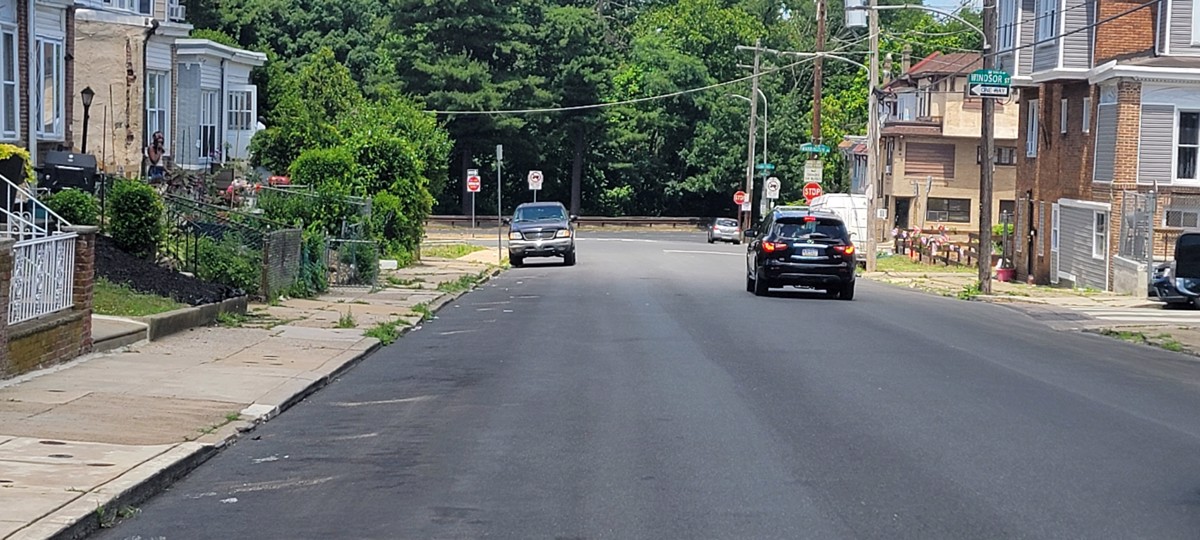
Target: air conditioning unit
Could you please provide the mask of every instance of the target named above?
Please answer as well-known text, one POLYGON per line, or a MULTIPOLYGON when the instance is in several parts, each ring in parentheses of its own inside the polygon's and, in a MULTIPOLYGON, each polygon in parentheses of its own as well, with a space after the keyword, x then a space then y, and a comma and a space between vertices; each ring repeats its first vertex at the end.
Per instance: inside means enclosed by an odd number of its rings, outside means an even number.
POLYGON ((186 7, 183 5, 168 5, 168 19, 173 22, 186 22, 186 7))

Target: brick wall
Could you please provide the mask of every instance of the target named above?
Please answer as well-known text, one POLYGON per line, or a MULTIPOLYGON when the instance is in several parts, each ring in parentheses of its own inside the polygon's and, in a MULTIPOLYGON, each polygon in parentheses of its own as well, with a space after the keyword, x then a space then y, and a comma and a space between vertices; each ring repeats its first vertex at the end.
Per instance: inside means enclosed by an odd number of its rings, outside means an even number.
POLYGON ((7 326, 8 300, 11 280, 13 240, 0 239, 0 378, 6 378, 67 361, 92 350, 91 319, 93 302, 94 260, 96 227, 80 226, 66 229, 77 234, 75 246, 75 271, 73 285, 73 309, 11 326, 7 326))
MULTIPOLYGON (((1155 18, 1162 3, 1120 17, 1097 27, 1094 43, 1094 65, 1101 65, 1111 60, 1153 55, 1154 46, 1155 18)), ((1118 15, 1143 4, 1145 0, 1100 0, 1096 2, 1098 7, 1097 20, 1101 20, 1118 15)))
POLYGON ((1045 202, 1046 212, 1021 210, 1022 221, 1017 226, 1017 237, 1021 238, 1022 246, 1014 261, 1019 279, 1027 279, 1030 275, 1027 269, 1032 267, 1033 281, 1048 284, 1050 275, 1050 205, 1062 198, 1089 200, 1092 196, 1092 176, 1096 97, 1091 86, 1085 82, 1064 81, 1044 84, 1032 89, 1023 89, 1020 98, 1022 111, 1019 130, 1016 194, 1019 199, 1029 194, 1038 208, 1045 202), (1026 113, 1031 99, 1040 100, 1038 154, 1036 158, 1028 158, 1025 154, 1028 117, 1026 113), (1061 112, 1063 99, 1067 100, 1066 133, 1062 133, 1061 112), (1082 122, 1085 114, 1091 117, 1089 133, 1082 133, 1082 122), (1084 97, 1092 97, 1092 108, 1088 112, 1083 109, 1084 97), (1029 249, 1027 244, 1031 226, 1035 232, 1033 248, 1029 249), (1031 218, 1038 218, 1036 223, 1030 223, 1031 218), (1042 255, 1038 257, 1039 245, 1042 255))

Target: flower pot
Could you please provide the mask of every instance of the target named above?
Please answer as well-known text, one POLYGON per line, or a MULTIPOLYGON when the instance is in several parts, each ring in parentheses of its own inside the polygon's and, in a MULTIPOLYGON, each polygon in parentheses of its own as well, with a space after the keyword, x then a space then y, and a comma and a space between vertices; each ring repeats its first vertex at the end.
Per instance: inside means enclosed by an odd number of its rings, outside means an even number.
POLYGON ((1014 278, 1015 272, 1015 268, 996 268, 996 277, 997 281, 1004 282, 1009 282, 1014 278))

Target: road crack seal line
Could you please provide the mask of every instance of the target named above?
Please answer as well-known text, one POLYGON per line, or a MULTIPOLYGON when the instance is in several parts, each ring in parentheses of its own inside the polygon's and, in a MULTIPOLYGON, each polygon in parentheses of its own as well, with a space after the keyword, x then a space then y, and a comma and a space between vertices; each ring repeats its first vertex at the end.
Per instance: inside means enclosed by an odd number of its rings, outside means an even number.
POLYGON ((430 395, 414 397, 384 400, 357 402, 336 402, 331 405, 342 407, 355 407, 373 405, 381 405, 407 403, 415 403, 433 399, 436 396, 430 395))
POLYGON ((278 480, 244 484, 229 490, 230 495, 242 493, 287 489, 287 488, 308 487, 322 484, 334 479, 334 476, 311 479, 298 479, 278 480))

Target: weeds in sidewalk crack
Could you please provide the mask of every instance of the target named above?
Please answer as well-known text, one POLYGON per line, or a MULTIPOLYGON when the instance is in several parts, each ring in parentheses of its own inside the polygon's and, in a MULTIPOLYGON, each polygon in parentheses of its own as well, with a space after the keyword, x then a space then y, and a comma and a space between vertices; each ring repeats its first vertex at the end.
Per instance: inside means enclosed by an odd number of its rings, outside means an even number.
POLYGON ((355 320, 352 314, 352 310, 348 308, 346 314, 341 316, 338 321, 336 328, 341 329, 348 329, 355 328, 357 325, 355 320))

